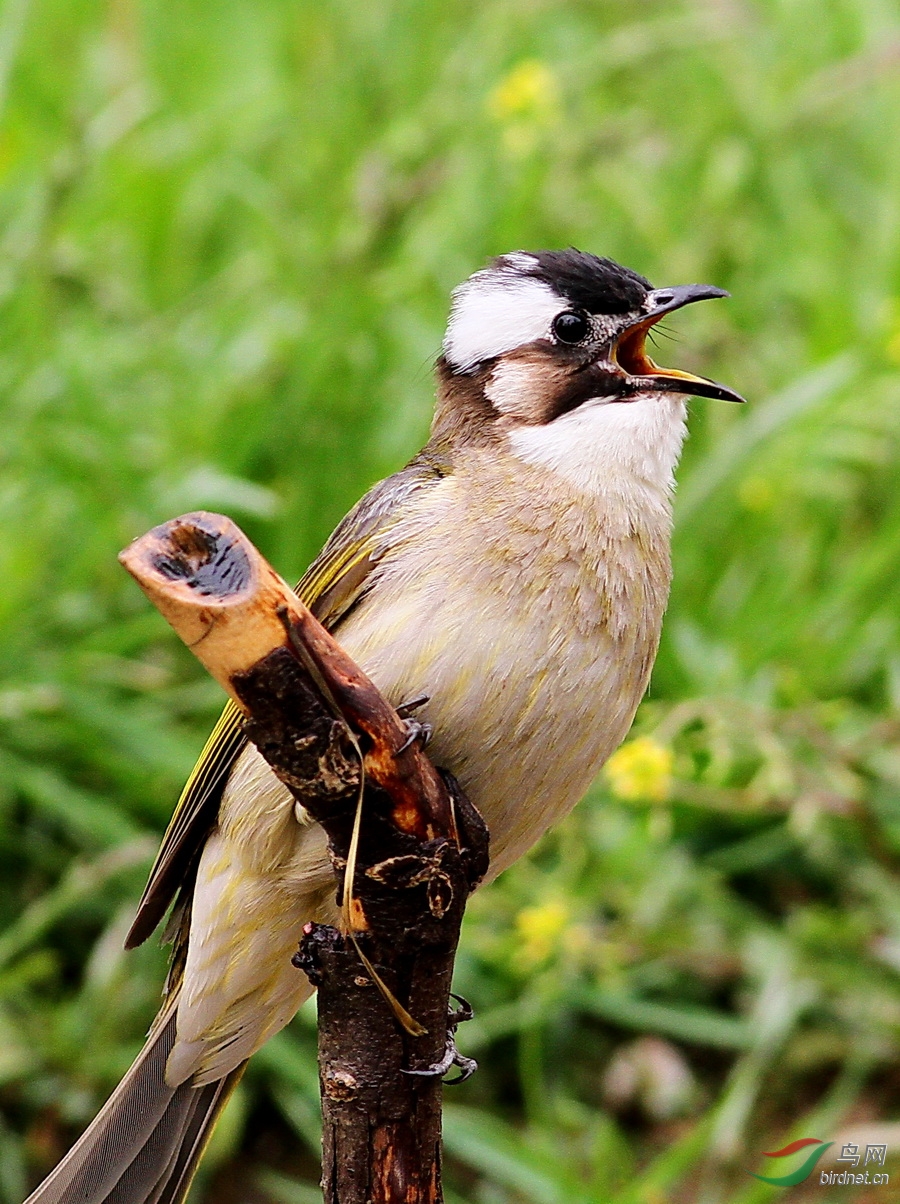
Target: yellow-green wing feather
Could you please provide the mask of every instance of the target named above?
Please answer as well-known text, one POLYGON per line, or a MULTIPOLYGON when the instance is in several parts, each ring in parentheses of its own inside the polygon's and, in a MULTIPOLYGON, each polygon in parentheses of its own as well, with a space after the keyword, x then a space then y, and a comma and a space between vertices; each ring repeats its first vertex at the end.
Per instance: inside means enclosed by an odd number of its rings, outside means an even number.
MULTIPOLYGON (((403 504, 414 492, 438 484, 446 469, 421 456, 397 474, 377 484, 340 523, 295 590, 323 624, 331 630, 337 629, 343 616, 364 595, 372 569, 391 548, 391 532, 403 510, 403 504)), ((228 701, 185 786, 160 847, 126 941, 128 949, 141 944, 156 928, 178 891, 188 881, 206 837, 216 820, 222 792, 233 765, 246 744, 237 705, 228 701)))

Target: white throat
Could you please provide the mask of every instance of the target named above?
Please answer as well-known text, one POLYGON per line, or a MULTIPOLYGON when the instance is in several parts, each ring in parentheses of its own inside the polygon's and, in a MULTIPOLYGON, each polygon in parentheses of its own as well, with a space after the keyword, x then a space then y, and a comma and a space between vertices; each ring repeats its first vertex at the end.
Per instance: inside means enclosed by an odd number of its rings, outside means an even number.
POLYGON ((636 489, 664 500, 670 496, 674 487, 674 474, 686 432, 686 407, 683 399, 676 394, 649 394, 631 402, 612 402, 601 399, 588 401, 545 425, 521 425, 508 432, 512 452, 525 461, 551 469, 585 492, 618 494, 636 489))

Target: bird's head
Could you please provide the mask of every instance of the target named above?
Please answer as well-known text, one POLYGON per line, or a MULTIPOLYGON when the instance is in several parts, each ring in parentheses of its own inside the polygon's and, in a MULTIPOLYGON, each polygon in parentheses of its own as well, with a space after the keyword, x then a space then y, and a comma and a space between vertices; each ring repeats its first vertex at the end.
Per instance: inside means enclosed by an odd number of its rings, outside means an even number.
POLYGON ((683 414, 682 396, 688 394, 738 402, 744 400, 729 388, 689 372, 661 367, 646 353, 646 336, 661 318, 694 301, 728 296, 721 288, 695 284, 655 289, 644 277, 607 259, 571 249, 563 251, 515 252, 501 256, 456 289, 438 368, 440 386, 435 425, 437 437, 483 441, 499 437, 512 438, 540 458, 540 447, 560 449, 569 430, 578 439, 590 438, 589 428, 612 435, 683 414))

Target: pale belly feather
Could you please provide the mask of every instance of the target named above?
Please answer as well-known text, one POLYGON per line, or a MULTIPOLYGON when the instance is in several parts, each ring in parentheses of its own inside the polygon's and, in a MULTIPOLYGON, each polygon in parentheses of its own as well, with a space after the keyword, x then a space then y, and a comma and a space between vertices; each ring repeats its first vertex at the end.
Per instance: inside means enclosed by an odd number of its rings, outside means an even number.
POLYGON ((604 630, 587 637, 564 629, 547 606, 524 604, 511 614, 504 599, 489 593, 469 598, 472 610, 462 615, 455 599, 412 588, 399 590, 393 599, 380 601, 377 618, 363 614, 341 631, 341 643, 395 705, 421 692, 430 696, 417 715, 433 725, 434 737, 428 751, 436 764, 452 771, 491 829, 491 877, 516 860, 583 795, 601 764, 624 738, 646 685, 646 676, 656 641, 617 643, 604 630), (384 646, 384 623, 404 634, 387 651, 384 646))

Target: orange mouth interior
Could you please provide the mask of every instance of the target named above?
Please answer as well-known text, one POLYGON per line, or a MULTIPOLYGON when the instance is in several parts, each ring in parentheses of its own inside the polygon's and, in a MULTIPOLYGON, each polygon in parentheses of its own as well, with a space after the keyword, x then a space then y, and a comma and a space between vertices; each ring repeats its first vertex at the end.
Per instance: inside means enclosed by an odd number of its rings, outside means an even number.
POLYGON ((668 370, 661 371, 654 362, 646 353, 645 344, 647 335, 652 322, 644 322, 636 325, 624 333, 613 348, 613 360, 630 376, 644 376, 658 374, 669 374, 668 370))
POLYGON ((656 376, 696 382, 706 380, 691 373, 672 368, 658 366, 646 353, 645 343, 648 331, 663 314, 638 324, 626 331, 620 338, 613 348, 613 360, 628 376, 656 376))

